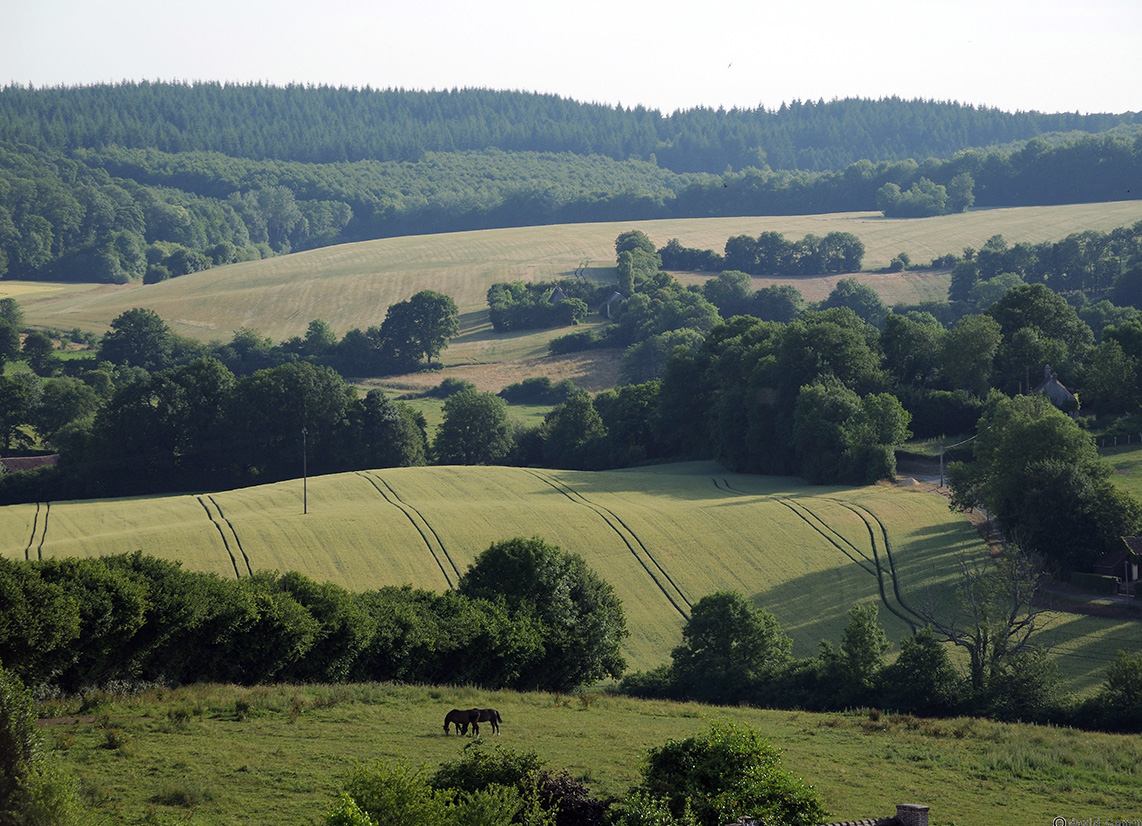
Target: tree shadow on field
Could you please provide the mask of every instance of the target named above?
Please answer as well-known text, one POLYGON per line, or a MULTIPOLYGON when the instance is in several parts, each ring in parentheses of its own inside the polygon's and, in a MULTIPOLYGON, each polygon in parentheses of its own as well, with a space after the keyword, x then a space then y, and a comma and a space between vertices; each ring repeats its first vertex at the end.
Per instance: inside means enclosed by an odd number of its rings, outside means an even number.
POLYGON ((581 270, 577 268, 573 270, 561 271, 557 273, 557 279, 567 279, 576 278, 577 274, 582 276, 585 280, 593 282, 600 285, 610 283, 617 283, 617 268, 613 266, 606 267, 600 266, 593 267, 589 266, 581 270))
POLYGON ((771 612, 794 643, 794 654, 799 657, 815 656, 822 638, 838 645, 848 622, 848 611, 856 604, 867 603, 874 600, 879 610, 879 619, 888 636, 894 643, 912 633, 911 627, 892 613, 880 599, 876 578, 855 564, 849 562, 828 570, 811 573, 786 580, 768 589, 754 593, 749 597, 755 606, 771 612))

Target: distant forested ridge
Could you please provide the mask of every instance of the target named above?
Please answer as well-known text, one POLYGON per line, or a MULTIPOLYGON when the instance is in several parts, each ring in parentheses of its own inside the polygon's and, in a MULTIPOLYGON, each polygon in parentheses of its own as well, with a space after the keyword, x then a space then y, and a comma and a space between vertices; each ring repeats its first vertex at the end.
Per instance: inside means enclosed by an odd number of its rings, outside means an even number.
POLYGON ((1007 112, 951 102, 853 99, 783 104, 777 109, 691 109, 665 115, 656 110, 576 102, 556 95, 482 89, 457 89, 435 92, 293 85, 134 82, 109 85, 45 88, 5 87, 0 94, 0 134, 5 140, 64 151, 104 147, 152 148, 169 153, 208 151, 248 159, 328 163, 361 161, 421 161, 427 153, 488 149, 601 155, 618 160, 656 158, 659 164, 674 171, 715 173, 765 164, 775 169, 839 170, 858 160, 889 161, 907 158, 949 157, 959 150, 1028 140, 1052 132, 1102 132, 1120 125, 1142 123, 1142 113, 1102 114, 1007 112))
POLYGON ((471 89, 439 92, 203 83, 128 83, 84 87, 0 89, 0 277, 111 282, 155 282, 225 263, 352 241, 400 235, 554 223, 736 215, 795 214, 878 209, 881 189, 908 194, 960 186, 981 207, 1134 199, 1142 189, 1142 114, 1100 115, 1013 113, 952 103, 895 99, 794 103, 775 110, 688 110, 665 115, 650 109, 584 104, 551 95, 471 89))

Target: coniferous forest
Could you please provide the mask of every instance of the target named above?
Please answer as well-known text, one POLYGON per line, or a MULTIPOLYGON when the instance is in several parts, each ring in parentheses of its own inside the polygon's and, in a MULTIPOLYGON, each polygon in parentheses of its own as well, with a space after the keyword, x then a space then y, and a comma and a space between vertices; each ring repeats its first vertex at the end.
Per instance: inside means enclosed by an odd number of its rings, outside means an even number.
POLYGON ((83 87, 0 89, 0 277, 110 282, 159 281, 226 263, 350 241, 407 234, 553 223, 756 214, 797 214, 878 209, 901 217, 981 206, 1007 206, 1132 199, 1142 171, 1142 115, 1010 113, 951 102, 853 99, 784 104, 778 109, 660 111, 580 103, 552 95, 472 89, 435 92, 215 83, 124 83, 83 87))

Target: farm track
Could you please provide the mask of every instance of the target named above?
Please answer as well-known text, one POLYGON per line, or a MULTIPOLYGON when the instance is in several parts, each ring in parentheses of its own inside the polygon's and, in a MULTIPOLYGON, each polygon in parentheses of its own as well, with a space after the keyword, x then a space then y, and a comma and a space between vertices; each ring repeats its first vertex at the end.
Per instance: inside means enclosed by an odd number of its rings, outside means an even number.
POLYGON ((572 502, 588 508, 597 514, 619 537, 674 608, 684 619, 688 619, 692 603, 657 560, 641 540, 614 511, 592 501, 566 484, 549 478, 531 469, 526 469, 527 472, 563 495, 572 502), (686 604, 684 609, 680 603, 686 604))
POLYGON ((32 529, 28 544, 25 549, 25 561, 31 561, 33 545, 36 548, 36 560, 43 560, 43 547, 46 536, 47 527, 50 510, 50 502, 42 502, 42 521, 41 517, 41 503, 37 502, 32 529), (37 533, 39 538, 37 543, 37 533))
POLYGON ((823 519, 800 502, 790 499, 778 499, 779 503, 788 508, 828 542, 848 557, 870 575, 879 577, 879 567, 876 562, 875 558, 870 558, 863 552, 829 526, 823 519))
POLYGON ((372 474, 358 471, 357 475, 368 481, 385 500, 402 512, 421 536, 428 550, 436 562, 450 590, 456 585, 449 573, 449 567, 453 572, 457 581, 461 575, 460 571, 439 536, 425 517, 413 506, 403 500, 386 480, 372 474))
POLYGON ((223 543, 224 547, 230 558, 236 578, 241 579, 241 572, 236 558, 222 525, 225 520, 220 512, 217 519, 207 503, 208 498, 217 510, 217 505, 211 497, 197 496, 196 499, 203 508, 207 516, 216 528, 223 543))

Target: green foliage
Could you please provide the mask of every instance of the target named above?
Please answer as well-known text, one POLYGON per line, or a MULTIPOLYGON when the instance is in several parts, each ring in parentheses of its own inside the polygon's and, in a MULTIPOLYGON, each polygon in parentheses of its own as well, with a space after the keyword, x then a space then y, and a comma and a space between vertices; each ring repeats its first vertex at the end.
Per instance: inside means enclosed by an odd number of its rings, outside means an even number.
POLYGON ((911 416, 891 394, 870 394, 862 398, 836 381, 820 382, 804 387, 798 395, 794 413, 794 446, 800 460, 801 473, 812 483, 869 483, 895 474, 895 461, 890 449, 911 437, 908 425, 911 416))
POLYGON ((755 609, 740 593, 718 592, 705 596, 694 605, 682 631, 683 643, 672 651, 674 686, 684 696, 710 703, 764 702, 766 694, 792 659, 792 643, 771 613, 762 609, 755 609))
POLYGON ((960 678, 945 647, 937 640, 930 627, 924 627, 900 641, 900 653, 894 661, 882 669, 878 679, 880 703, 885 708, 929 717, 948 716, 954 713, 960 702, 960 678))
POLYGON ((895 183, 887 183, 877 191, 876 199, 877 207, 888 217, 924 217, 947 214, 952 211, 962 211, 964 204, 962 194, 957 202, 961 208, 955 210, 950 206, 947 188, 921 176, 908 190, 904 191, 895 183))
POLYGON ((841 644, 842 663, 849 681, 860 695, 867 696, 875 684, 884 665, 883 658, 892 646, 878 620, 878 609, 876 604, 854 605, 849 612, 849 621, 845 629, 841 644))
POLYGON ((553 383, 549 377, 540 376, 525 379, 502 388, 498 395, 510 404, 557 404, 565 402, 582 392, 571 379, 564 379, 553 383))
POLYGON ((512 432, 505 402, 494 394, 472 390, 464 390, 448 398, 443 407, 444 417, 432 446, 437 463, 467 465, 499 463, 508 455, 513 445, 512 432))
POLYGON ((542 329, 579 324, 586 318, 589 310, 587 300, 594 301, 597 297, 595 288, 581 281, 564 280, 554 283, 524 283, 520 281, 494 284, 489 288, 487 295, 490 320, 496 332, 506 332, 515 330, 542 329))
POLYGON ((386 361, 403 369, 411 369, 420 363, 421 358, 425 358, 429 366, 459 331, 458 311, 454 300, 450 297, 431 290, 422 290, 406 301, 389 306, 379 332, 380 348, 386 361))
POLYGON ((544 458, 548 466, 575 469, 592 469, 603 465, 603 453, 607 431, 589 396, 585 393, 573 396, 546 415, 541 430, 543 441, 544 458))
POLYGON ((844 278, 839 280, 826 299, 821 305, 821 309, 828 309, 834 307, 846 307, 854 312, 861 320, 878 328, 883 327, 889 310, 874 289, 851 278, 844 278))
POLYGON ((949 466, 949 483, 953 491, 953 504, 964 510, 982 503, 1010 536, 1017 537, 1028 549, 1041 554, 1055 567, 1082 566, 1102 554, 1118 548, 1122 537, 1142 526, 1142 505, 1109 483, 1109 466, 1099 458, 1093 439, 1077 423, 1058 410, 1043 396, 1020 396, 1013 399, 994 396, 980 421, 979 435, 973 445, 974 461, 969 465, 954 463, 949 466))
POLYGON ((755 729, 735 723, 718 723, 704 734, 682 740, 670 740, 662 746, 649 750, 641 791, 650 797, 667 800, 673 818, 685 820, 688 808, 701 826, 717 826, 746 814, 761 823, 788 824, 792 826, 808 826, 823 821, 826 816, 821 800, 814 789, 782 768, 780 754, 755 729))
POLYGON ((766 232, 755 238, 745 235, 731 237, 726 242, 722 267, 726 270, 739 271, 751 275, 809 275, 860 271, 865 250, 864 245, 856 235, 844 232, 831 232, 822 238, 813 234, 807 235, 799 241, 787 241, 781 233, 766 232))
POLYGON ((684 807, 682 815, 677 817, 671 812, 668 801, 664 798, 657 798, 644 791, 636 790, 617 806, 613 821, 613 826, 698 826, 688 805, 684 807))
POLYGON ((1107 669, 1105 680, 1098 697, 1105 708, 1105 724, 1108 729, 1142 731, 1142 653, 1136 652, 1130 653, 1120 650, 1115 659, 1107 669))
POLYGON ((89 822, 80 806, 74 783, 45 755, 36 730, 36 715, 30 694, 19 679, 0 664, 0 823, 16 826, 66 826, 89 822))
POLYGON ((337 803, 327 816, 326 826, 369 826, 386 823, 437 826, 448 823, 463 826, 503 826, 515 822, 538 826, 549 822, 543 817, 534 817, 536 811, 527 812, 533 817, 516 818, 526 810, 520 792, 510 784, 490 783, 471 788, 461 785, 439 786, 436 775, 429 776, 426 769, 415 769, 403 762, 388 763, 378 760, 370 765, 358 766, 350 777, 337 803))
POLYGON ((355 819, 361 822, 361 813, 376 824, 400 824, 404 826, 439 826, 448 819, 447 796, 439 793, 428 784, 428 772, 423 768, 414 768, 406 763, 377 761, 369 765, 358 765, 345 783, 344 790, 355 806, 348 806, 344 799, 339 807, 350 824, 355 819))
POLYGON ((621 650, 622 641, 628 634, 622 607, 611 586, 598 577, 578 555, 567 553, 537 537, 531 539, 517 538, 494 544, 480 554, 461 578, 457 587, 461 594, 475 598, 504 599, 514 612, 534 615, 542 628, 545 657, 534 669, 521 675, 519 685, 563 692, 608 677, 620 678, 625 665, 621 650))

